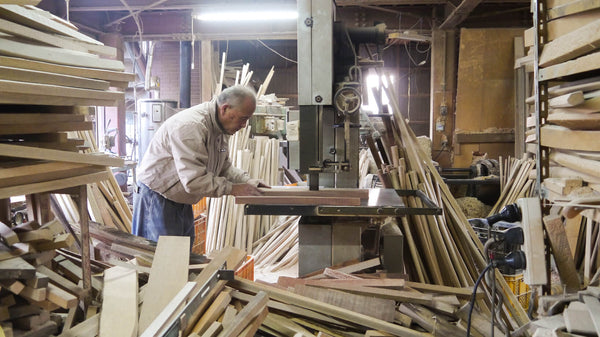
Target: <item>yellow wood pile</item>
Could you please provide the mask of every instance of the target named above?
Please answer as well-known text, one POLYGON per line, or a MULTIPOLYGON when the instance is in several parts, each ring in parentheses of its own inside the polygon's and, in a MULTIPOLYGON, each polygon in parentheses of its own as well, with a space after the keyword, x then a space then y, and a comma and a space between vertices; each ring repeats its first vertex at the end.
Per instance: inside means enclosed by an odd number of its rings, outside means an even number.
MULTIPOLYGON (((74 246, 76 239, 69 233, 65 233, 64 227, 56 219, 41 226, 35 221, 28 222, 11 228, 0 222, 0 236, 4 242, 0 242, 0 325, 6 336, 18 335, 46 336, 57 332, 59 327, 58 321, 62 321, 65 316, 58 313, 75 309, 80 300, 85 294, 84 289, 74 281, 69 279, 69 275, 74 276, 79 280, 82 274, 81 269, 74 263, 57 254, 57 249, 64 249, 74 246)), ((99 283, 95 283, 96 287, 100 289, 99 283)))

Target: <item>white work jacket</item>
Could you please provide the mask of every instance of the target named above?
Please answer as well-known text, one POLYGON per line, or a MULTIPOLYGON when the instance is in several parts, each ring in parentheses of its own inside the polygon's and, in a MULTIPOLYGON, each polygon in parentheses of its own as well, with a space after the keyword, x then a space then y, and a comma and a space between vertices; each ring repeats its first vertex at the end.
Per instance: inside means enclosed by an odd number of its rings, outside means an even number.
POLYGON ((137 176, 139 181, 168 199, 179 203, 194 204, 204 197, 217 197, 231 193, 233 183, 258 183, 250 180, 248 174, 232 165, 228 155, 228 142, 229 136, 225 133, 217 119, 217 106, 215 102, 206 102, 176 113, 162 124, 153 137, 143 157, 137 176))

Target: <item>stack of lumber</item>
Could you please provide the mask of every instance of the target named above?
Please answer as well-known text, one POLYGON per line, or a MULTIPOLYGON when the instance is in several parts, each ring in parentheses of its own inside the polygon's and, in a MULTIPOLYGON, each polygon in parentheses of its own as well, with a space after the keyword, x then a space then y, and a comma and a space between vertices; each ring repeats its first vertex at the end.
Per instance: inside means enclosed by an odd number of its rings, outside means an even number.
MULTIPOLYGON (((75 238, 70 234, 65 232, 59 221, 55 220, 40 226, 37 222, 33 221, 11 228, 0 222, 1 243, 0 243, 0 324, 6 336, 47 336, 58 331, 58 325, 62 326, 65 316, 62 312, 75 309, 78 303, 85 295, 84 289, 77 285, 83 275, 81 269, 74 263, 57 254, 57 249, 69 248, 75 244, 75 238)), ((97 282, 93 284, 97 289, 101 289, 101 284, 97 282)))
MULTIPOLYGON (((208 203, 206 253, 229 246, 246 250, 250 255, 253 250, 253 243, 264 235, 273 227, 274 221, 272 216, 244 216, 244 205, 236 204, 234 196, 226 196, 219 198, 210 198, 208 203)), ((249 173, 250 177, 254 179, 259 179, 272 186, 279 185, 279 156, 280 152, 279 145, 279 140, 261 136, 250 138, 251 128, 248 126, 235 134, 230 141, 229 145, 230 155, 233 165, 249 173)))
MULTIPOLYGON (((123 203, 117 199, 120 193, 107 166, 123 166, 123 160, 98 153, 91 140, 92 121, 86 121, 87 106, 114 106, 124 99, 124 93, 113 89, 125 89, 135 75, 125 73, 123 62, 114 59, 117 55, 117 50, 78 32, 73 25, 49 13, 31 6, 1 4, 0 12, 0 156, 3 156, 0 180, 0 199, 16 195, 46 192, 102 181, 92 185, 88 189, 92 219, 109 224, 120 221, 122 230, 129 230, 130 214, 123 203), (121 221, 113 220, 112 208, 118 216, 121 221), (88 154, 78 153, 87 148, 88 154), (105 202, 97 200, 100 195, 105 202)), ((72 214, 73 203, 58 196, 58 200, 65 215, 72 214)), ((67 219, 72 222, 79 221, 75 216, 67 219)))
MULTIPOLYGON (((555 178, 581 178, 584 186, 588 185, 595 189, 600 189, 600 149, 597 140, 600 135, 600 77, 597 77, 597 71, 600 67, 600 53, 598 41, 600 41, 600 5, 581 1, 563 0, 548 0, 546 6, 546 10, 542 13, 548 20, 545 29, 547 39, 539 53, 539 77, 541 81, 548 81, 548 116, 545 125, 541 125, 540 136, 542 145, 550 148, 549 158, 551 162, 549 176, 555 178)), ((525 32, 525 47, 533 46, 534 38, 534 27, 525 32)), ((551 191, 552 198, 564 198, 568 195, 560 193, 554 183, 546 187, 551 191)), ((534 125, 535 116, 528 119, 528 125, 534 125)), ((526 101, 532 105, 535 101, 535 97, 531 97, 526 101)))

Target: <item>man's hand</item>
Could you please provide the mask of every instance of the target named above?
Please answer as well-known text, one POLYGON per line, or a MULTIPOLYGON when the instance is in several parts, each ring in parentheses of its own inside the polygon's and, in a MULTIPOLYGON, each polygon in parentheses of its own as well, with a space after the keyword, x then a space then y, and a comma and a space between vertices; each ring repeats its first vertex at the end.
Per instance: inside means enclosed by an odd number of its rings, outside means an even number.
POLYGON ((231 195, 236 196, 258 196, 262 195, 262 192, 256 187, 250 184, 244 184, 233 184, 232 187, 231 191, 231 195))

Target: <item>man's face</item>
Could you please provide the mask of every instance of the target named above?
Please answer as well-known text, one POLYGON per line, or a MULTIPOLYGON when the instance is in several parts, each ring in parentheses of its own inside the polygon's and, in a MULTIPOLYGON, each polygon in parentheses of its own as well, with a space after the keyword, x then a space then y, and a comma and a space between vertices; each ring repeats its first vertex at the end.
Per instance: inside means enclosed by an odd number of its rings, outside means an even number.
POLYGON ((254 112, 256 107, 254 101, 248 97, 244 102, 244 103, 237 107, 233 107, 226 103, 221 106, 219 110, 219 120, 224 129, 228 134, 232 135, 239 130, 245 127, 248 121, 254 112))

